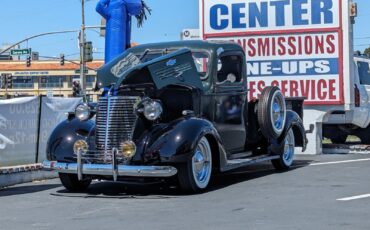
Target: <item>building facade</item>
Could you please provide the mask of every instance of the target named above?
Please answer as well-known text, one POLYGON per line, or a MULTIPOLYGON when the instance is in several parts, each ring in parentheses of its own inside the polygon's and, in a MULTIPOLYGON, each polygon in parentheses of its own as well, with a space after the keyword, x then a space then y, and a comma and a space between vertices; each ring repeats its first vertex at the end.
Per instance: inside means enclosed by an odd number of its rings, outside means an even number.
MULTIPOLYGON (((10 85, 5 78, 1 76, 0 83, 1 88, 0 91, 0 97, 5 98, 32 96, 45 95, 57 97, 72 97, 73 92, 72 89, 72 82, 76 80, 79 81, 80 75, 80 67, 77 63, 80 61, 76 61, 76 64, 67 62, 63 65, 60 64, 59 60, 53 61, 37 61, 33 60, 30 66, 27 68, 25 61, 0 61, 0 74, 5 74, 12 75, 10 85)), ((87 63, 86 82, 86 95, 92 100, 96 101, 99 94, 99 92, 94 91, 96 80, 96 70, 104 64, 103 60, 97 60, 92 62, 87 63)))

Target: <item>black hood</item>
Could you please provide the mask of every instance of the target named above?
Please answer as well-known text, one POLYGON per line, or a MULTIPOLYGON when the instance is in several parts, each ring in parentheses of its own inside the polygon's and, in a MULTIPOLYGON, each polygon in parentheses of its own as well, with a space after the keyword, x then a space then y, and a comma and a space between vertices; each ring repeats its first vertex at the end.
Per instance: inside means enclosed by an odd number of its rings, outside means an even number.
POLYGON ((202 84, 193 59, 191 51, 188 49, 181 49, 146 62, 142 63, 138 57, 132 53, 128 52, 120 58, 108 63, 98 70, 98 79, 97 79, 99 88, 114 85, 118 88, 120 85, 150 83, 153 83, 158 90, 168 85, 180 84, 181 85, 189 85, 197 88, 202 89, 202 84))

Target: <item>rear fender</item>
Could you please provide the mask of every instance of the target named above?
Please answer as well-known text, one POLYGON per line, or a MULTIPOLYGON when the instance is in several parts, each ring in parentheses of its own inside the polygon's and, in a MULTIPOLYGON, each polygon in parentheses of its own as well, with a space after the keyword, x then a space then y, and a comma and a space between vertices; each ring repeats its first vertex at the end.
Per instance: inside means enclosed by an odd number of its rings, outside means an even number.
POLYGON ((284 128, 283 132, 280 137, 276 140, 272 140, 271 151, 274 152, 281 152, 281 149, 284 148, 284 141, 290 130, 292 129, 294 134, 296 147, 302 147, 302 151, 305 151, 307 146, 308 141, 306 135, 305 128, 304 130, 303 122, 301 118, 297 113, 293 111, 287 110, 285 127, 284 128))

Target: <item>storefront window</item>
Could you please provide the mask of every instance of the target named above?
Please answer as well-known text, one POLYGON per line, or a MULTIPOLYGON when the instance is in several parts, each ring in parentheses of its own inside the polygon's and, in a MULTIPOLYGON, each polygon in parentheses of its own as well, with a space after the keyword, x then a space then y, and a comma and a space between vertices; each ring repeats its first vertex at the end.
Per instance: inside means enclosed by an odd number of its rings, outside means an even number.
POLYGON ((12 84, 12 88, 14 89, 27 88, 34 88, 34 84, 35 78, 31 76, 13 76, 12 84))
MULTIPOLYGON (((95 87, 96 77, 95 75, 87 75, 86 78, 86 86, 87 88, 91 88, 95 87)), ((71 89, 73 81, 80 81, 80 76, 75 75, 77 76, 71 76, 71 81, 68 82, 68 87, 70 87, 71 89)))
POLYGON ((42 88, 62 88, 63 86, 63 82, 65 81, 66 77, 64 76, 43 76, 40 78, 40 82, 39 87, 42 88))

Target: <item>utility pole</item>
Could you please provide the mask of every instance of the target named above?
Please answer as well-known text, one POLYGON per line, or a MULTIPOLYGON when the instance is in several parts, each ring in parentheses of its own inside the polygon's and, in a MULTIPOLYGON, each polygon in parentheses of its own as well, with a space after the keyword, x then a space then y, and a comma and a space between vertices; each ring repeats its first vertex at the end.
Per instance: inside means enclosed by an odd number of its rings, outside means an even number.
POLYGON ((85 97, 86 91, 86 82, 85 71, 86 67, 85 56, 85 0, 81 0, 82 18, 82 23, 80 33, 80 78, 81 94, 84 98, 85 97))

